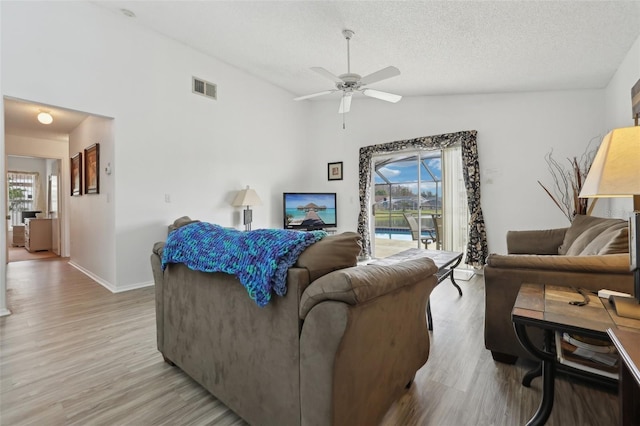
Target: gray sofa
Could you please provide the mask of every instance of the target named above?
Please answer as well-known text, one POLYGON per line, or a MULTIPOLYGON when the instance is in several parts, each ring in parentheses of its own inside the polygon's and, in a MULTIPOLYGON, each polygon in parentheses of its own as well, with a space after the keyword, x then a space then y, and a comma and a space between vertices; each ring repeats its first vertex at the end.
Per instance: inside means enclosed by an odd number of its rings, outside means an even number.
POLYGON ((355 266, 360 249, 360 236, 355 233, 344 233, 327 237, 307 248, 288 271, 287 281, 288 291, 284 297, 275 296, 266 307, 259 308, 233 274, 196 272, 181 264, 170 264, 162 272, 161 261, 164 243, 155 243, 151 257, 156 293, 157 344, 165 360, 177 366, 252 425, 377 425, 390 406, 403 392, 428 357, 429 345, 425 308, 430 293, 436 284, 436 267, 430 259, 409 261, 390 266, 355 266))
MULTIPOLYGON (((485 347, 491 351, 494 360, 507 363, 514 363, 518 357, 532 358, 518 342, 511 319, 511 314, 521 283, 551 284, 597 291, 604 288, 629 293, 633 292, 633 276, 629 269, 630 261, 628 250, 628 226, 625 220, 577 215, 569 228, 527 231, 509 231, 507 235, 508 255, 490 254, 484 270, 485 286, 485 347)), ((529 333, 540 345, 542 339, 540 330, 530 329, 529 333)))

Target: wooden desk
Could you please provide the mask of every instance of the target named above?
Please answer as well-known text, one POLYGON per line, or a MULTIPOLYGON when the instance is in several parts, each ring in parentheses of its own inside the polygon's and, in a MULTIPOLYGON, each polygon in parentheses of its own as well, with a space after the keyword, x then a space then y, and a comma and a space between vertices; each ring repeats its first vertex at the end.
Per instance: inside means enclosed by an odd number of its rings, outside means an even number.
POLYGON ((606 331, 615 346, 621 358, 620 367, 619 390, 620 420, 619 424, 624 426, 633 425, 640 425, 640 333, 624 330, 611 328, 606 331))

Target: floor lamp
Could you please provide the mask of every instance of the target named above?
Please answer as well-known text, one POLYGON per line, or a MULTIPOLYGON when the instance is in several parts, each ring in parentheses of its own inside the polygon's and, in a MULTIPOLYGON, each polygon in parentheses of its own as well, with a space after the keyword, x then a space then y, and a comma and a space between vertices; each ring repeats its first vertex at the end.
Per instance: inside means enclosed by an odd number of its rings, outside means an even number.
POLYGON ((240 190, 232 202, 232 206, 237 207, 241 207, 246 206, 246 208, 243 212, 243 222, 246 231, 251 231, 252 213, 251 206, 262 205, 262 203, 259 197, 256 192, 247 185, 246 189, 240 190))
POLYGON ((634 197, 634 210, 629 221, 629 248, 631 269, 634 274, 634 298, 615 297, 613 301, 618 315, 624 317, 640 319, 640 196, 640 126, 614 129, 605 136, 595 157, 579 196, 581 198, 620 197, 634 197))

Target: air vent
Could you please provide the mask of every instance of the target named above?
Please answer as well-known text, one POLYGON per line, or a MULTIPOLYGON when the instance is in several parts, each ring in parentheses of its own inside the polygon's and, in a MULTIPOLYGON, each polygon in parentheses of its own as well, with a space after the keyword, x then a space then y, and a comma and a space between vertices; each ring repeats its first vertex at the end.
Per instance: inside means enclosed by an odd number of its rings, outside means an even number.
POLYGON ((214 84, 198 78, 192 76, 192 92, 196 94, 202 95, 212 99, 217 99, 217 86, 214 84))

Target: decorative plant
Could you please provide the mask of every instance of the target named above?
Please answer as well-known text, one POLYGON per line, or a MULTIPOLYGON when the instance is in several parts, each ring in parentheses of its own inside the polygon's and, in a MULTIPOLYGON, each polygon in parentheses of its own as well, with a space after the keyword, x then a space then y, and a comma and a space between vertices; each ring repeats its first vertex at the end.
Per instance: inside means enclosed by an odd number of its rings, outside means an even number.
POLYGON ((552 192, 539 181, 538 182, 545 191, 571 223, 576 214, 589 215, 595 206, 597 199, 593 199, 593 202, 589 206, 589 199, 583 198, 579 198, 579 194, 590 168, 598 148, 598 146, 591 148, 594 141, 598 141, 600 138, 595 138, 590 141, 580 159, 576 157, 571 158, 567 158, 569 166, 559 162, 552 157, 553 149, 545 155, 545 160, 554 182, 552 192))

